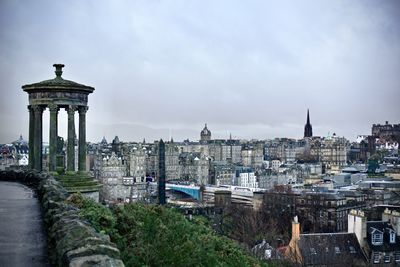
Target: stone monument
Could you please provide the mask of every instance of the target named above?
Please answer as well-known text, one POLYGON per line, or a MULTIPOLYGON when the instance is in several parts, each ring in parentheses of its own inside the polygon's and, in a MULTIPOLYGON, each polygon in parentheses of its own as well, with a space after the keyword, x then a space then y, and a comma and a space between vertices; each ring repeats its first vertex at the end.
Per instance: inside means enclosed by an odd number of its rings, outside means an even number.
POLYGON ((49 172, 55 172, 57 163, 57 145, 58 113, 60 108, 64 108, 68 114, 67 162, 67 171, 74 172, 75 168, 74 140, 75 130, 74 114, 77 110, 79 114, 79 128, 78 169, 81 173, 86 171, 86 113, 88 109, 88 95, 94 91, 94 88, 71 81, 62 78, 62 72, 63 64, 54 64, 56 78, 22 86, 23 91, 27 92, 29 96, 29 103, 28 107, 29 113, 29 168, 42 171, 42 129, 43 123, 42 119, 43 111, 48 107, 50 112, 49 152, 49 172))

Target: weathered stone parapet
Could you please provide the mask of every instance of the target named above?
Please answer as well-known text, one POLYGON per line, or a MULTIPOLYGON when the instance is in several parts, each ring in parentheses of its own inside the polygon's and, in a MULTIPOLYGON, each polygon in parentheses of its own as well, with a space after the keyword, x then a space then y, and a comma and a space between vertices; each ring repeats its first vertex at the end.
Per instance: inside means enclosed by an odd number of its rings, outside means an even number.
POLYGON ((112 266, 121 267, 125 265, 120 259, 120 252, 115 245, 110 240, 108 235, 100 234, 88 223, 79 218, 79 209, 65 202, 68 196, 68 192, 50 175, 33 171, 0 171, 0 180, 18 182, 22 183, 32 188, 36 191, 42 206, 43 216, 48 238, 48 250, 51 263, 55 266, 67 266, 71 267, 86 266, 112 266))

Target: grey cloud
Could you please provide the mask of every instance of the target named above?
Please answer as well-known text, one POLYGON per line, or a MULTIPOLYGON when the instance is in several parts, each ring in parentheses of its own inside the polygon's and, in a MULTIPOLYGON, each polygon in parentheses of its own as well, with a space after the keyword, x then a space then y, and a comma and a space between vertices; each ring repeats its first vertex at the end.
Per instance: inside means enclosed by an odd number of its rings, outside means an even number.
POLYGON ((196 139, 205 121, 218 137, 227 136, 227 131, 244 138, 272 138, 278 136, 301 137, 307 108, 311 109, 311 121, 318 136, 334 132, 352 139, 358 134, 368 134, 372 123, 390 121, 399 123, 400 108, 398 104, 400 77, 400 5, 398 1, 342 1, 325 2, 305 1, 298 2, 288 1, 85 1, 0 1, 0 55, 2 59, 0 65, 1 123, 9 126, 0 131, 0 143, 15 139, 19 133, 27 134, 27 97, 20 86, 53 77, 52 64, 58 62, 66 64, 63 76, 67 79, 94 86, 97 90, 89 97, 88 140, 95 141, 106 135, 120 134, 124 140, 156 139, 167 136, 171 127, 177 141, 185 138, 196 139))

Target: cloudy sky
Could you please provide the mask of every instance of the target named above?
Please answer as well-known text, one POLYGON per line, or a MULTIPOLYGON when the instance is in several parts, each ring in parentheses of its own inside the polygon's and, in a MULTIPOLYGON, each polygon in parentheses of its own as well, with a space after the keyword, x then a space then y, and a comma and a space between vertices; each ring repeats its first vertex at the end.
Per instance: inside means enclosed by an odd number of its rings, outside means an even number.
MULTIPOLYGON (((302 138, 307 108, 310 112, 314 135, 325 136, 333 133, 354 140, 358 134, 369 134, 372 123, 400 123, 400 1, 339 0, 325 1, 240 1, 231 0, 121 1, 84 1, 0 0, 0 143, 14 141, 21 133, 26 139, 28 134, 27 94, 20 89, 22 85, 54 78, 53 63, 65 63, 63 78, 95 87, 95 91, 89 98, 89 110, 87 116, 87 140, 99 142, 104 135, 110 141, 117 134, 122 141, 152 140, 172 136, 174 140, 199 139, 199 133, 206 121, 215 138, 227 138, 231 132, 234 138, 261 139, 280 137, 302 138)), ((60 135, 66 137, 66 112, 61 111, 59 129, 60 135)), ((48 114, 46 111, 44 123, 44 139, 48 137, 48 114)))

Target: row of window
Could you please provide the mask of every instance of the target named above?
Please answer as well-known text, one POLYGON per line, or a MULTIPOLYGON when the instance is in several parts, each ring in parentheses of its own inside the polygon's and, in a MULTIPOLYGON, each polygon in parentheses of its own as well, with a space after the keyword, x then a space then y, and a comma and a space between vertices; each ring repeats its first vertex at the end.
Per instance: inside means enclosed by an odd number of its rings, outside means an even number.
MULTIPOLYGON (((358 253, 357 252, 353 245, 352 247, 350 244, 349 248, 349 252, 352 254, 358 253)), ((341 252, 340 247, 336 246, 335 245, 334 250, 335 254, 341 254, 342 250, 341 252)), ((313 247, 311 247, 310 250, 311 255, 317 255, 317 252, 315 248, 313 247)), ((329 248, 327 247, 325 247, 325 253, 328 253, 329 252, 329 248)))
MULTIPOLYGON (((390 253, 385 253, 381 254, 380 252, 373 252, 372 255, 372 261, 374 264, 385 263, 390 263, 392 260, 392 255, 388 254, 390 253)), ((393 256, 396 263, 400 263, 400 251, 396 251, 393 256)))

